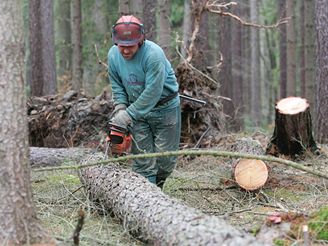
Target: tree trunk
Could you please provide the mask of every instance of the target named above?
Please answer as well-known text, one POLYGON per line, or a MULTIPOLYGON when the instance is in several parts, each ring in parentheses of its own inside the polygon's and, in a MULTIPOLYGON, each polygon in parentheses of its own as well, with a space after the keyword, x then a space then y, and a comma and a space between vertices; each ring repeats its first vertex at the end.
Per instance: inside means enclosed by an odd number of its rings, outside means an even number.
POLYGON ((182 39, 183 39, 181 50, 181 53, 183 57, 182 59, 187 57, 187 50, 189 46, 190 42, 190 39, 192 31, 192 27, 191 22, 192 24, 191 11, 191 0, 184 0, 184 6, 183 25, 182 30, 183 34, 181 35, 183 35, 182 39))
MULTIPOLYGON (((105 166, 103 167, 94 167, 81 170, 81 180, 90 196, 94 200, 101 203, 105 208, 114 213, 118 218, 122 220, 123 226, 132 234, 151 244, 160 245, 260 245, 253 237, 243 232, 237 230, 223 220, 217 217, 207 215, 197 210, 182 204, 177 200, 169 197, 165 194, 157 187, 149 182, 143 177, 135 173, 120 168, 115 166, 105 166)), ((101 153, 99 156, 93 155, 92 160, 102 159, 101 153)))
POLYGON ((40 52, 42 49, 42 41, 41 22, 40 18, 41 14, 41 2, 38 0, 31 0, 29 3, 29 26, 30 32, 29 36, 30 42, 30 58, 29 62, 31 71, 30 72, 30 83, 29 81, 32 96, 43 96, 43 80, 42 57, 42 52, 40 52))
MULTIPOLYGON (((213 216, 207 215, 196 209, 187 206, 163 193, 158 187, 152 184, 144 177, 131 171, 122 168, 112 163, 105 166, 91 167, 80 170, 80 179, 92 201, 100 203, 102 208, 113 214, 122 221, 123 227, 133 235, 152 245, 263 245, 255 241, 254 237, 244 232, 237 230, 220 218, 213 216)), ((99 161, 104 159, 104 154, 99 152, 91 154, 81 148, 59 149, 35 148, 30 148, 31 155, 31 163, 37 164, 43 166, 56 165, 64 160, 69 160, 73 157, 76 161, 84 155, 84 157, 79 163, 84 164, 99 161)))
POLYGON ((316 19, 317 37, 316 44, 317 42, 316 59, 316 113, 317 117, 316 128, 316 137, 319 143, 328 143, 328 102, 327 98, 328 92, 328 22, 327 18, 328 12, 328 2, 321 0, 317 0, 315 8, 316 8, 316 19))
POLYGON ((55 12, 56 16, 60 16, 56 20, 56 39, 57 55, 58 59, 57 62, 58 80, 61 80, 63 75, 67 75, 71 76, 72 49, 71 48, 71 37, 70 14, 71 13, 70 6, 70 0, 56 0, 55 3, 55 12))
POLYGON ((311 116, 310 112, 309 105, 306 100, 301 98, 295 97, 290 97, 280 100, 276 105, 276 112, 275 127, 274 132, 266 151, 267 154, 277 155, 280 154, 286 155, 294 158, 303 154, 307 151, 314 153, 318 150, 312 134, 312 127, 311 116))
POLYGON ((138 18, 143 21, 143 17, 144 1, 142 0, 134 0, 130 2, 132 3, 131 4, 132 14, 138 18))
POLYGON ((43 88, 42 95, 52 95, 56 94, 57 89, 56 68, 55 48, 54 33, 54 29, 53 6, 53 1, 41 0, 41 13, 40 20, 41 18, 42 46, 42 55, 43 77, 43 88))
POLYGON ((156 17, 157 1, 151 0, 146 0, 144 1, 143 18, 143 23, 145 27, 145 35, 146 39, 153 41, 156 41, 156 35, 157 37, 156 30, 156 17))
MULTIPOLYGON (((315 105, 315 66, 315 39, 316 35, 315 30, 315 16, 314 11, 315 5, 312 0, 304 0, 305 8, 305 37, 305 82, 306 86, 305 91, 305 97, 308 101, 310 105, 315 105)), ((311 112, 315 113, 314 110, 311 112)))
POLYGON ((82 36, 81 21, 82 17, 81 12, 81 0, 73 0, 71 3, 71 21, 72 39, 71 37, 72 43, 72 87, 75 91, 79 92, 82 87, 82 36))
MULTIPOLYGON (((287 40, 286 35, 286 25, 280 25, 280 30, 279 35, 280 35, 279 39, 280 63, 280 98, 285 98, 287 95, 286 86, 287 88, 287 59, 286 46, 287 40)), ((279 18, 285 18, 286 16, 286 0, 278 0, 278 14, 279 18)))
POLYGON ((172 60, 172 55, 170 49, 171 39, 170 41, 171 35, 171 31, 169 18, 170 16, 170 0, 167 0, 163 1, 163 0, 159 2, 159 36, 158 43, 163 49, 166 55, 169 60, 172 60))
POLYGON ((286 27, 287 37, 287 85, 286 90, 287 96, 296 96, 296 43, 295 22, 296 18, 294 13, 295 3, 294 5, 294 0, 288 0, 287 2, 286 11, 286 15, 290 17, 291 17, 286 27))
POLYGON ((1 245, 28 245, 39 242, 46 239, 46 234, 37 218, 33 203, 30 179, 30 172, 27 154, 28 147, 26 107, 24 93, 24 84, 22 80, 23 70, 23 52, 24 48, 22 10, 21 5, 21 1, 17 0, 13 1, 0 1, 0 65, 1 69, 0 76, 0 112, 1 116, 0 139, 0 239, 1 245))
MULTIPOLYGON (((252 28, 250 32, 251 38, 251 76, 251 112, 252 122, 255 127, 259 126, 261 122, 261 94, 260 71, 260 67, 259 36, 258 29, 252 28)), ((250 18, 253 23, 258 23, 258 1, 254 0, 250 0, 250 18)))
POLYGON ((128 15, 131 14, 129 3, 129 0, 120 0, 118 1, 119 3, 119 14, 120 16, 124 15, 128 15))

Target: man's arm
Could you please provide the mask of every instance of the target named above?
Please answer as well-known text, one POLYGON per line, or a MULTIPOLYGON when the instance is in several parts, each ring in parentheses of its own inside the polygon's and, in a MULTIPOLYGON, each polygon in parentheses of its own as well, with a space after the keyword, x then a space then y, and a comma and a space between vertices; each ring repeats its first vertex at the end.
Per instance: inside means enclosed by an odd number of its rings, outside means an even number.
POLYGON ((140 118, 145 115, 153 109, 159 100, 162 94, 166 75, 164 62, 160 61, 156 61, 148 65, 146 70, 145 87, 144 91, 141 94, 136 101, 127 108, 127 112, 136 120, 140 118))

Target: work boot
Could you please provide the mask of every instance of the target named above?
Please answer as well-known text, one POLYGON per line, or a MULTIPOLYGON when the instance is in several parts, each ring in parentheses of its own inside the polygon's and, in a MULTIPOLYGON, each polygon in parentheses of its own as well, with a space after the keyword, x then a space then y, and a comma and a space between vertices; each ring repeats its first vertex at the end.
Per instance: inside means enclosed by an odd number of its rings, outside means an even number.
POLYGON ((163 189, 163 188, 166 178, 160 177, 156 177, 156 184, 162 191, 163 189))

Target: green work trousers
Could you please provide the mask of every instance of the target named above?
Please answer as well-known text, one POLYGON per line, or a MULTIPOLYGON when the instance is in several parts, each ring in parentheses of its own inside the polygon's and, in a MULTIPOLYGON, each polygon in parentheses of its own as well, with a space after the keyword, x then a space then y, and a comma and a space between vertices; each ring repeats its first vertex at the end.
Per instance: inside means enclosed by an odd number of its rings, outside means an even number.
MULTIPOLYGON (((151 112, 141 119, 133 122, 133 129, 132 133, 133 137, 132 146, 132 154, 160 152, 167 151, 174 151, 179 149, 181 130, 181 114, 180 105, 172 109, 166 109, 154 111, 151 112)), ((175 167, 177 157, 162 157, 158 158, 138 159, 134 160, 132 168, 134 172, 141 174, 151 182, 156 184, 156 179, 165 180, 172 172, 175 167)))

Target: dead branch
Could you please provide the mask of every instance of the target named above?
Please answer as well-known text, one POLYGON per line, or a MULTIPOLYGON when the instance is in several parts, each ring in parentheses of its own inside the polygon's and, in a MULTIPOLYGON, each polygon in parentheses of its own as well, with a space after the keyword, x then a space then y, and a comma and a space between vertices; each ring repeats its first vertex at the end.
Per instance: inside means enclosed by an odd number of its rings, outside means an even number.
POLYGON ((79 245, 79 236, 83 226, 84 222, 85 213, 83 209, 81 207, 78 212, 78 221, 77 225, 73 234, 73 237, 74 245, 79 245))
POLYGON ((108 69, 108 65, 99 58, 99 55, 96 43, 95 46, 94 44, 96 54, 98 61, 99 64, 102 65, 107 69, 108 69))
POLYGON ((181 150, 179 151, 172 151, 156 153, 150 153, 134 155, 130 155, 114 158, 109 158, 105 160, 95 162, 91 162, 80 165, 71 165, 55 167, 49 167, 34 169, 33 170, 37 172, 43 171, 64 170, 70 170, 74 169, 76 170, 84 168, 89 167, 100 165, 107 165, 110 163, 116 163, 123 162, 134 159, 143 158, 165 157, 172 156, 195 156, 202 155, 218 157, 218 156, 223 157, 239 158, 250 159, 254 159, 282 164, 314 175, 323 178, 328 179, 328 175, 325 174, 319 171, 314 170, 298 163, 276 157, 260 155, 245 154, 243 153, 225 151, 207 150, 181 150))
POLYGON ((278 21, 277 23, 270 25, 266 25, 248 22, 233 14, 229 12, 224 11, 221 9, 226 9, 228 8, 226 7, 238 5, 237 4, 236 2, 232 2, 225 4, 216 3, 219 1, 207 1, 205 5, 204 9, 212 13, 218 14, 222 16, 226 16, 230 17, 245 26, 260 28, 276 28, 281 25, 283 24, 287 24, 290 17, 283 18, 279 20, 278 21))

